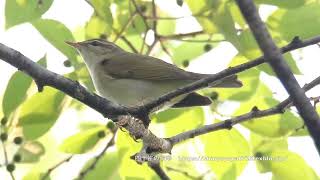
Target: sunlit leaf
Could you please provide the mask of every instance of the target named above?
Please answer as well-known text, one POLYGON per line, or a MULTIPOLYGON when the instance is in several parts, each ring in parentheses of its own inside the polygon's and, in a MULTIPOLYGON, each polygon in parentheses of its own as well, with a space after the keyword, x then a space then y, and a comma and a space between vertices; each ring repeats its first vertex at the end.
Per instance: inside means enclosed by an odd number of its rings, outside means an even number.
POLYGON ((108 25, 103 19, 98 16, 92 16, 90 20, 87 23, 85 29, 87 39, 92 39, 99 38, 104 35, 105 36, 109 35, 110 34, 112 30, 111 27, 113 26, 108 25))
POLYGON ((51 180, 50 176, 47 176, 45 179, 44 177, 46 173, 37 171, 32 171, 30 172, 23 177, 23 180, 51 180))
MULTIPOLYGON (((284 136, 290 134, 295 131, 303 125, 303 123, 300 118, 299 118, 287 110, 283 114, 279 114, 275 115, 252 119, 241 124, 256 133, 266 136, 271 137, 275 137, 284 136)), ((255 105, 257 108, 262 110, 267 109, 273 107, 279 103, 278 101, 272 98, 272 93, 261 81, 257 88, 257 93, 248 100, 242 102, 240 106, 237 110, 234 115, 238 115, 250 112, 255 105)))
MULTIPOLYGON (((240 34, 239 39, 240 45, 241 46, 237 47, 241 54, 245 56, 247 58, 251 60, 253 60, 256 58, 257 58, 262 55, 261 51, 258 46, 251 32, 247 29, 240 34)), ((295 61, 289 52, 283 56, 294 74, 301 74, 301 72, 298 67, 295 61)), ((275 74, 272 70, 270 66, 267 64, 263 64, 258 66, 259 69, 267 73, 267 74, 275 76, 275 74)), ((281 41, 277 43, 280 46, 286 44, 285 42, 281 41)))
POLYGON ((40 19, 33 21, 32 24, 39 32, 42 36, 46 39, 55 47, 63 53, 73 64, 73 65, 76 64, 77 54, 76 50, 64 42, 67 41, 75 41, 75 40, 71 32, 65 25, 60 22, 55 20, 45 19, 40 19))
POLYGON ((97 135, 100 131, 104 131, 106 128, 105 126, 101 126, 100 124, 100 126, 92 128, 88 130, 82 131, 76 134, 71 136, 64 140, 64 142, 60 145, 59 149, 64 152, 67 153, 77 154, 81 154, 86 152, 93 148, 101 138, 97 135))
MULTIPOLYGON (((287 138, 270 138, 263 136, 261 136, 252 132, 250 137, 250 141, 252 146, 252 150, 255 156, 263 157, 264 156, 270 156, 272 152, 277 151, 289 150, 288 149, 288 145, 287 138)), ((271 166, 270 161, 257 160, 256 162, 257 166, 257 169, 262 173, 271 171, 271 166)))
MULTIPOLYGON (((234 158, 245 157, 250 155, 250 150, 249 145, 245 138, 234 128, 230 130, 220 130, 200 137, 202 141, 205 146, 205 152, 207 157, 226 158, 234 158)), ((236 176, 239 176, 247 164, 247 161, 243 160, 240 161, 236 160, 220 160, 216 160, 206 161, 212 169, 215 174, 219 177, 225 177, 230 170, 234 165, 236 169, 236 176)))
POLYGON ((61 91, 56 90, 52 88, 45 88, 43 92, 35 94, 23 103, 21 109, 19 121, 19 125, 23 128, 23 132, 24 136, 28 139, 35 139, 41 136, 47 132, 53 125, 59 116, 62 110, 63 106, 63 100, 65 96, 61 91))
POLYGON ((121 161, 121 165, 119 169, 119 175, 120 173, 122 179, 128 178, 139 179, 144 179, 149 178, 155 175, 154 171, 150 169, 146 163, 145 163, 141 165, 137 164, 134 160, 130 159, 131 156, 136 153, 140 150, 142 145, 141 143, 137 143, 131 138, 127 132, 118 131, 118 133, 115 140, 117 149, 119 153, 118 154, 122 159, 118 160, 121 161), (143 169, 143 173, 141 173, 141 168, 143 169), (130 171, 130 174, 126 173, 130 171))
POLYGON ((178 66, 183 66, 184 62, 187 61, 189 62, 200 56, 205 53, 206 53, 205 48, 205 47, 208 43, 211 47, 214 47, 218 44, 216 43, 210 43, 202 42, 204 43, 194 42, 183 42, 178 46, 174 48, 172 48, 173 54, 172 59, 174 63, 178 66))
POLYGON ((5 9, 5 18, 6 22, 5 27, 7 29, 11 27, 22 23, 31 21, 38 18, 49 9, 53 1, 54 0, 47 0, 41 1, 40 5, 38 0, 6 0, 5 9))
MULTIPOLYGON (((119 179, 120 180, 120 175, 118 170, 122 163, 121 159, 118 154, 118 152, 106 152, 101 158, 98 162, 94 167, 94 169, 89 171, 89 172, 84 178, 84 180, 88 180, 107 179, 111 179, 115 180, 119 179)), ((92 163, 94 159, 92 159, 88 161, 82 169, 82 171, 87 169, 92 163)))
POLYGON ((319 179, 314 171, 305 161, 302 157, 297 154, 293 152, 287 151, 276 151, 272 153, 271 152, 270 156, 276 158, 278 157, 281 160, 276 160, 270 161, 273 178, 271 179, 277 180, 288 179, 297 180, 301 179, 312 180, 319 179))
POLYGON ((113 21, 112 14, 110 8, 111 3, 110 1, 102 0, 90 0, 90 2, 94 8, 98 16, 102 18, 104 22, 110 26, 112 26, 113 21))
MULTIPOLYGON (((239 80, 242 82, 243 86, 239 88, 236 90, 232 88, 223 88, 215 89, 215 90, 218 94, 219 101, 220 100, 230 100, 241 101, 245 101, 252 97, 257 91, 257 88, 259 84, 260 79, 259 81, 260 72, 256 68, 252 68, 250 69, 242 72, 238 74, 237 75, 239 80)), ((248 59, 243 56, 239 55, 236 55, 233 59, 229 65, 231 67, 245 63, 249 61, 248 59)))
POLYGON ((199 108, 188 108, 170 109, 159 113, 154 116, 152 121, 155 122, 161 123, 165 123, 166 131, 166 135, 168 136, 177 134, 190 129, 194 128, 203 124, 204 120, 204 114, 203 109, 198 107, 199 108), (181 124, 178 127, 177 124, 181 124))
POLYGON ((26 97, 26 93, 31 84, 32 80, 29 76, 22 72, 18 71, 19 72, 14 73, 10 79, 8 84, 3 98, 2 107, 5 116, 8 118, 12 111, 13 111, 24 101, 26 97))
POLYGON ((292 9, 280 9, 276 11, 268 18, 267 23, 268 26, 275 36, 277 35, 289 42, 296 36, 298 36, 302 39, 310 38, 319 34, 320 32, 320 3, 314 3, 312 4, 305 5, 298 8, 292 9), (300 26, 303 25, 303 28, 300 26))
MULTIPOLYGON (((157 22, 157 32, 161 35, 167 35, 174 34, 176 25, 176 21, 172 20, 160 20, 158 21, 157 22)), ((157 11, 159 17, 169 17, 169 15, 168 14, 161 10, 162 11, 157 11)))
MULTIPOLYGON (((2 105, 2 108, 5 116, 7 117, 25 100, 27 91, 29 88, 31 84, 32 80, 33 79, 21 71, 17 71, 19 72, 14 73, 10 79, 4 94, 2 105)), ((44 66, 46 66, 46 57, 42 57, 38 62, 40 64, 44 66)))

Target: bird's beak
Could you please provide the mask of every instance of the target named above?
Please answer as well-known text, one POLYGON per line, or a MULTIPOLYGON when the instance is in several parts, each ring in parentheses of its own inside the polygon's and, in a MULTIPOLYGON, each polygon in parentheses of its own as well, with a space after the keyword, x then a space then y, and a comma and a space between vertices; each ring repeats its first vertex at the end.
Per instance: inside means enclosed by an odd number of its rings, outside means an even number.
POLYGON ((65 41, 65 43, 66 43, 71 46, 77 49, 81 48, 80 47, 80 44, 76 42, 65 41))

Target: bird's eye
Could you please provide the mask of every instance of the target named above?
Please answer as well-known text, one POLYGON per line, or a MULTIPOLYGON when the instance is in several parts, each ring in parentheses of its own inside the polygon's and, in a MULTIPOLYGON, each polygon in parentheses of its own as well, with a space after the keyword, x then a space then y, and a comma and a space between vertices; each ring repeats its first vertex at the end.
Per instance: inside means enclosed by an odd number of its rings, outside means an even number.
POLYGON ((99 42, 98 41, 94 41, 90 44, 93 46, 99 46, 99 42))

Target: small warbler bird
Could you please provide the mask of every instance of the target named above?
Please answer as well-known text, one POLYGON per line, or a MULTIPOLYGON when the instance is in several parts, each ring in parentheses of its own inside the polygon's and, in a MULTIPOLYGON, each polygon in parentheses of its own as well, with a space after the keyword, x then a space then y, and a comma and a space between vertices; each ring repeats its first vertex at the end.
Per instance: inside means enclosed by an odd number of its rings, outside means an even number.
MULTIPOLYGON (((98 94, 114 103, 114 105, 130 107, 142 105, 176 89, 187 85, 211 75, 188 72, 154 57, 127 52, 113 43, 107 41, 95 39, 79 42, 65 42, 77 49, 83 58, 88 69, 98 94)), ((169 102, 156 108, 154 111, 158 110, 164 106, 173 107, 185 107, 209 105, 211 101, 209 98, 193 92, 194 93, 185 94, 173 99, 169 102)), ((236 76, 232 75, 221 80, 217 83, 210 85, 210 87, 240 87, 242 86, 241 82, 237 80, 236 76)))

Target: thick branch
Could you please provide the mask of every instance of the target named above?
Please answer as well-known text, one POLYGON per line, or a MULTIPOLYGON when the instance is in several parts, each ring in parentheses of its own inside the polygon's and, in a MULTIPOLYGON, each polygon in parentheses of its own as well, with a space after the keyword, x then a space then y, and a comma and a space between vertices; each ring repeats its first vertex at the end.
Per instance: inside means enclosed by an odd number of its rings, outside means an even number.
POLYGON ((303 119, 314 141, 319 154, 320 154, 320 121, 319 116, 315 110, 307 97, 302 89, 301 89, 290 68, 284 59, 280 51, 276 46, 268 32, 266 27, 259 16, 258 12, 252 0, 237 0, 240 9, 255 37, 255 38, 264 54, 265 57, 289 94, 300 115, 303 119))

